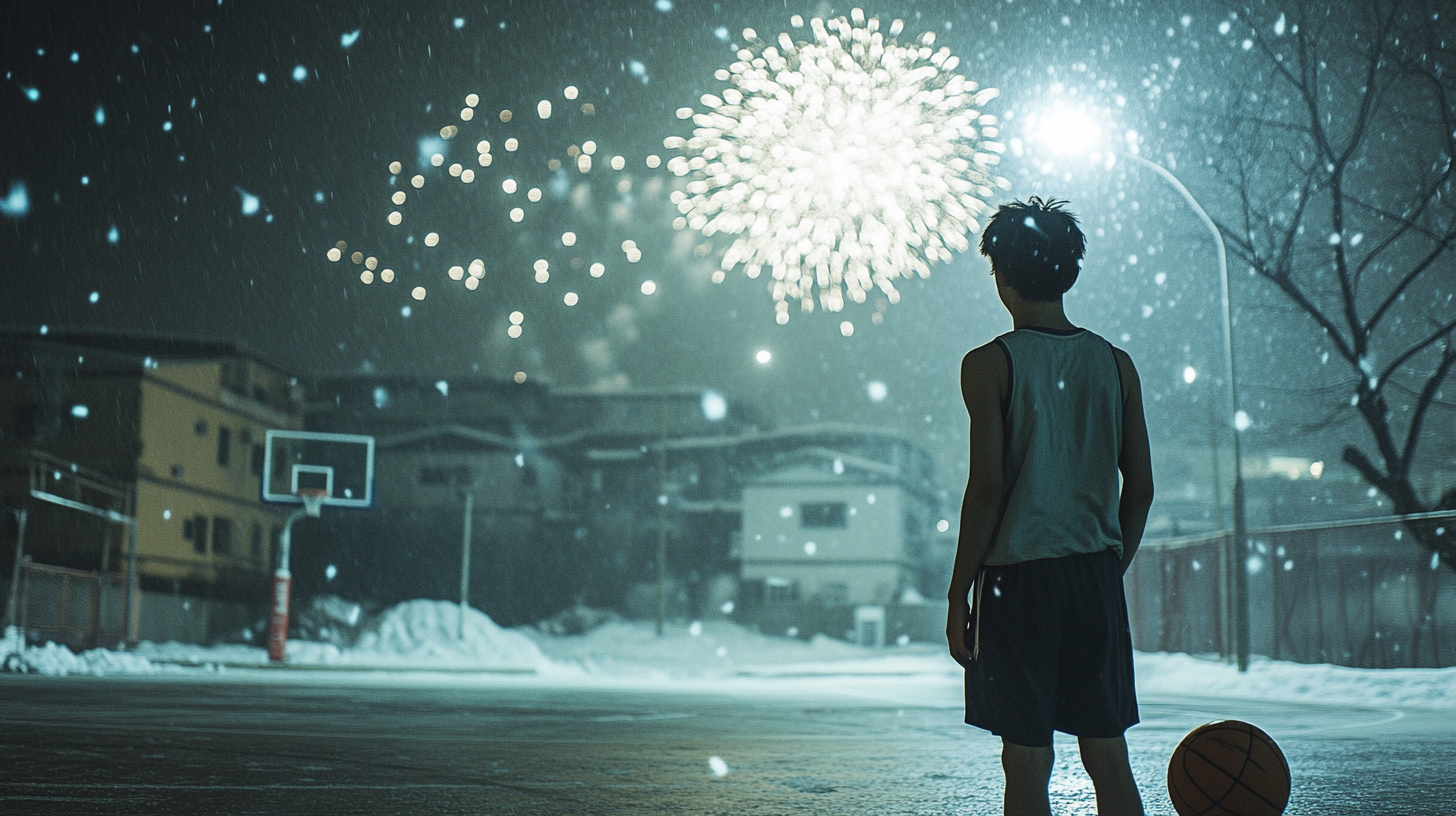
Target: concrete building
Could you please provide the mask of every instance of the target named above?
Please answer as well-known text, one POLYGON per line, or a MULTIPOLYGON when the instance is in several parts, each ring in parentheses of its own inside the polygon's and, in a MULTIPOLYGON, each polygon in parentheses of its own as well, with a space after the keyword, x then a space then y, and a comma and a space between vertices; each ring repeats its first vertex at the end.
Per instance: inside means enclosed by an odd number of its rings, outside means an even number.
MULTIPOLYGON (((0 333, 0 504, 26 514, 25 554, 36 564, 115 575, 131 564, 131 533, 118 517, 135 518, 135 602, 131 618, 134 637, 207 639, 221 628, 242 628, 265 598, 265 578, 272 566, 273 544, 286 512, 259 502, 263 433, 269 428, 301 428, 302 414, 287 372, 233 343, 125 334, 52 330, 0 333)), ((35 611, 30 622, 39 628, 42 613, 35 611)))

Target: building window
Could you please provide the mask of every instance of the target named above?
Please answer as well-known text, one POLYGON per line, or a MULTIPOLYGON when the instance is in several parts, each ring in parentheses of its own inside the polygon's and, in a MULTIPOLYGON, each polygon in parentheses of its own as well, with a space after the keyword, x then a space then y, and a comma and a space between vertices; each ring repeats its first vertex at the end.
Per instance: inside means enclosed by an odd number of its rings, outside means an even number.
POLYGON ((199 554, 207 554, 207 532, 208 522, 207 517, 199 515, 183 521, 183 537, 192 543, 193 551, 199 554))
POLYGON ((216 516, 213 520, 213 544, 212 549, 214 554, 225 555, 231 555, 233 526, 231 519, 216 516))
POLYGON ((766 604, 785 603, 791 603, 799 600, 799 582, 773 576, 764 580, 764 600, 766 604))
POLYGON ((265 449, 263 445, 254 443, 251 447, 251 473, 256 476, 261 476, 263 471, 265 459, 265 449))
POLYGON ((194 425, 194 431, 197 436, 205 436, 208 430, 208 426, 206 420, 198 419, 194 425))
POLYGON ((823 603, 828 606, 843 606, 849 604, 849 591, 847 582, 827 582, 822 585, 821 592, 823 603))
POLYGON ((217 453, 217 461, 220 466, 226 468, 230 463, 231 437, 231 428, 219 426, 218 430, 217 453))
POLYGON ((251 528, 250 555, 254 561, 261 561, 263 556, 263 526, 259 523, 254 522, 251 528))
POLYGON ((806 503, 801 505, 801 528, 843 528, 847 526, 848 507, 845 502, 826 502, 824 503, 806 503))

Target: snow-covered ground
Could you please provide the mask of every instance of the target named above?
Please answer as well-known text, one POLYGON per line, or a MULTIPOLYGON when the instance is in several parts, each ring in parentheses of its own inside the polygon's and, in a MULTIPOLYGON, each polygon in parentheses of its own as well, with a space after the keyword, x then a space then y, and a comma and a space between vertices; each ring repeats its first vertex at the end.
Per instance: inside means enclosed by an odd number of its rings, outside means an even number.
MULTIPOLYGON (((549 635, 535 628, 503 629, 478 610, 468 610, 462 640, 458 604, 419 600, 397 605, 366 623, 352 647, 299 641, 288 643, 288 667, 319 669, 535 674, 557 681, 590 683, 596 681, 656 683, 730 677, 783 677, 865 675, 940 676, 952 682, 961 671, 938 644, 913 644, 875 649, 819 636, 810 640, 766 636, 726 620, 670 624, 659 638, 652 622, 614 620, 573 636, 549 635)), ((1255 659, 1245 674, 1222 662, 1175 654, 1140 653, 1135 657, 1138 688, 1143 696, 1189 696, 1430 708, 1456 708, 1456 668, 1369 670, 1255 659)), ((268 670, 266 651, 259 647, 145 642, 126 652, 97 649, 78 654, 54 644, 24 650, 24 671, 49 675, 137 675, 193 672, 221 667, 268 670)), ((0 644, 0 654, 13 664, 19 633, 12 628, 0 644)))

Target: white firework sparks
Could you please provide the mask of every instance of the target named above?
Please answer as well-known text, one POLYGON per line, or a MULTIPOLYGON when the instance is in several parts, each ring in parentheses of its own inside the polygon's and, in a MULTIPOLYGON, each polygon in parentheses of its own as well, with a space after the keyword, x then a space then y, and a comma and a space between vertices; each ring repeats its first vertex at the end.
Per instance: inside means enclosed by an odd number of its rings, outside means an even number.
MULTIPOLYGON (((582 185, 591 176, 612 176, 620 196, 633 189, 626 156, 608 153, 595 139, 571 139, 589 133, 597 105, 583 99, 577 86, 566 86, 557 104, 546 98, 534 103, 535 114, 485 108, 478 93, 466 95, 457 119, 419 142, 421 168, 410 168, 399 158, 388 163, 390 210, 384 221, 408 234, 407 243, 413 244, 415 231, 423 231, 422 242, 431 268, 471 291, 479 289, 491 270, 496 278, 528 271, 516 260, 503 260, 504 253, 479 246, 482 234, 499 243, 512 231, 546 222, 551 228, 538 252, 561 260, 555 268, 547 257, 537 257, 528 270, 538 285, 559 278, 602 277, 613 257, 601 254, 601 238, 613 230, 604 229, 602 214, 589 212, 589 191, 582 185), (458 198, 436 198, 432 206, 416 209, 440 185, 459 185, 458 191, 473 190, 483 203, 458 198), (451 144, 473 144, 475 156, 453 162, 445 157, 451 144), (592 246, 582 246, 583 230, 596 233, 598 240, 592 246), (449 225, 433 229, 439 219, 449 225), (463 212, 481 217, 458 218, 463 212)), ((325 253, 330 262, 351 261, 362 284, 393 284, 399 276, 379 257, 356 250, 351 253, 346 241, 339 241, 325 253)), ((644 254, 633 239, 622 242, 622 256, 628 265, 640 262, 644 254)), ((513 340, 523 334, 521 312, 514 312, 506 335, 513 340)), ((567 307, 577 306, 582 296, 570 290, 560 300, 567 307)), ((418 285, 408 290, 413 300, 425 300, 428 287, 418 285)), ((652 154, 644 162, 647 169, 656 170, 661 160, 652 154)), ((612 214, 610 221, 628 220, 612 214)))
POLYGON ((736 61, 714 75, 730 85, 719 94, 702 96, 702 108, 678 110, 695 125, 691 138, 671 137, 664 144, 680 153, 667 164, 672 173, 690 180, 674 197, 681 215, 674 226, 731 238, 713 280, 738 267, 752 279, 769 270, 778 323, 787 322, 789 301, 798 300, 803 310, 842 311, 846 299, 862 304, 877 287, 890 304, 899 301, 895 278, 929 275, 932 266, 970 248, 969 238, 995 189, 1010 184, 992 173, 1001 153, 996 118, 978 109, 998 94, 954 72, 960 62, 927 31, 910 44, 897 41, 904 24, 896 19, 883 34, 879 21, 854 8, 850 17, 808 21, 812 39, 796 41, 784 32, 771 44, 747 29, 736 61))

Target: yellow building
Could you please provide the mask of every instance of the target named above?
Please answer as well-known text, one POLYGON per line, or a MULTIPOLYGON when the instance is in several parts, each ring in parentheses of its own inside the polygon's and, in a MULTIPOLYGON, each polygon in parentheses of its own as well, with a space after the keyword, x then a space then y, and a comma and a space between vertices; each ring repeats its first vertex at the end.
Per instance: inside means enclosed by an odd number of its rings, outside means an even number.
MULTIPOLYGON (((26 553, 34 562, 84 570, 122 571, 128 559, 126 527, 78 508, 37 496, 37 492, 136 519, 136 566, 142 597, 139 637, 179 635, 151 599, 162 594, 183 598, 179 608, 191 612, 193 599, 255 606, 263 600, 276 537, 289 511, 259 501, 264 435, 267 428, 302 429, 302 411, 287 373, 233 343, 119 334, 55 331, 0 333, 0 504, 27 510, 26 553)), ((198 634, 195 620, 179 634, 198 634)), ((202 629, 213 629, 215 622, 201 621, 202 629)), ((9 551, 11 537, 0 534, 9 551)))

